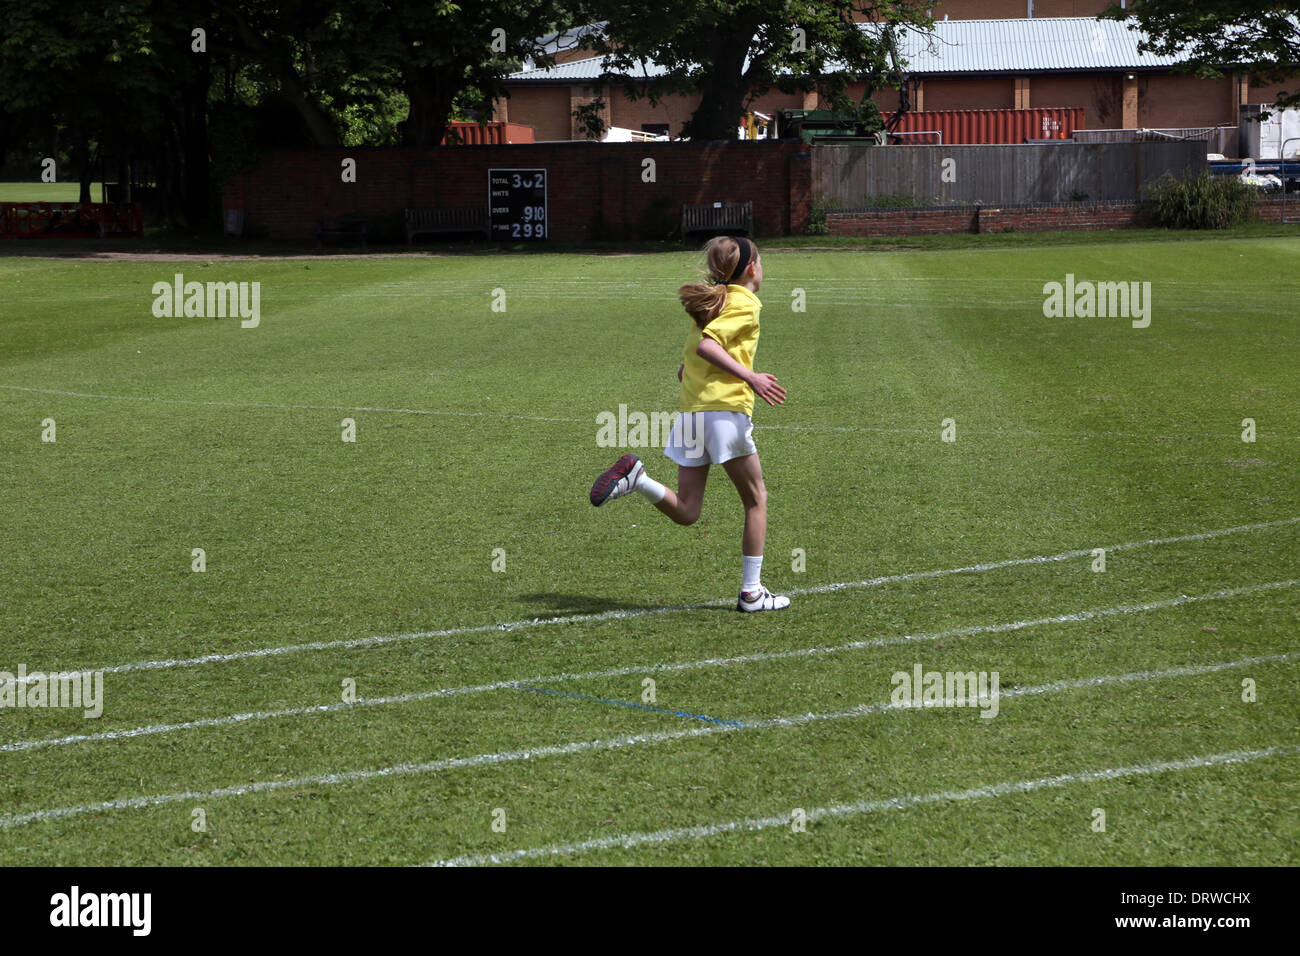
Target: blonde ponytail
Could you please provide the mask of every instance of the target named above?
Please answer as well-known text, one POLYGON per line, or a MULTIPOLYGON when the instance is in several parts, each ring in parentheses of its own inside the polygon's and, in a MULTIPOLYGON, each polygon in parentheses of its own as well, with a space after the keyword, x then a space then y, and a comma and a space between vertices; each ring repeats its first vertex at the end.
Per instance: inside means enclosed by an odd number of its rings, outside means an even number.
POLYGON ((734 272, 741 259, 740 242, 748 243, 751 263, 756 257, 756 250, 750 239, 721 236, 709 239, 704 248, 707 270, 704 274, 708 282, 684 284, 678 290, 679 299, 699 328, 704 328, 724 310, 728 297, 726 281, 734 272))

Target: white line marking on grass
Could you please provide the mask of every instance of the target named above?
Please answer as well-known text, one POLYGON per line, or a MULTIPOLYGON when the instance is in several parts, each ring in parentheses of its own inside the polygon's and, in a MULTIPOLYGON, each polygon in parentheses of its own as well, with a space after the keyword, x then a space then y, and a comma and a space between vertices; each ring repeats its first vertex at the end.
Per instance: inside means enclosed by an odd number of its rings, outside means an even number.
MULTIPOLYGON (((506 689, 519 689, 528 685, 580 680, 604 679, 643 673, 662 673, 823 655, 908 642, 947 639, 995 630, 1016 630, 1048 623, 1063 623, 1057 619, 1051 618, 917 635, 907 635, 856 642, 843 645, 760 653, 732 658, 716 658, 666 664, 637 665, 591 672, 540 676, 521 681, 513 680, 430 690, 399 695, 259 712, 250 712, 169 724, 158 724, 105 732, 10 742, 0 746, 0 754, 84 743, 122 740, 159 734, 254 722, 285 717, 318 715, 363 707, 397 705, 447 697, 491 692, 506 689)), ((1191 675, 1247 665, 1288 661, 1300 655, 1295 653, 1246 658, 1221 664, 1136 673, 1137 678, 1146 679, 1153 675, 1191 675)), ((1045 686, 1055 689, 1113 682, 1122 678, 1098 678, 1085 681, 1067 681, 1045 686)), ((1125 612, 1121 607, 1087 612, 1095 616, 1125 612)), ((1002 692, 1002 696, 1020 696, 1033 691, 1013 688, 1002 692)), ((1189 600, 1206 600, 1226 595, 1220 593, 1189 600)), ((1151 610, 1155 607, 1128 610, 1151 610)), ((1163 607, 1175 606, 1166 602, 1163 607)))
MULTIPOLYGON (((731 727, 714 724, 684 730, 622 735, 601 740, 583 740, 522 750, 475 754, 471 757, 455 757, 423 763, 403 763, 371 770, 351 770, 286 780, 267 780, 214 790, 164 793, 37 811, 0 818, 0 831, 37 822, 118 810, 139 809, 198 800, 317 787, 392 777, 405 777, 547 757, 557 757, 600 750, 626 748, 733 732, 807 726, 806 724, 857 718, 893 711, 924 709, 885 702, 829 713, 767 718, 746 722, 744 727, 731 727)), ((1251 658, 1159 671, 1137 671, 1132 674, 1106 675, 1055 682, 1008 691, 1000 697, 1022 697, 1104 685, 1213 672, 1292 657, 1296 654, 1276 654, 1270 657, 1251 658)))
MULTIPOLYGON (((736 726, 712 724, 690 729, 628 735, 519 750, 491 753, 419 763, 404 763, 382 768, 347 771, 283 780, 264 781, 203 791, 190 791, 118 799, 77 806, 36 811, 0 817, 0 830, 35 822, 55 820, 89 813, 144 808, 194 800, 203 800, 315 786, 325 786, 392 777, 429 774, 449 770, 480 767, 541 758, 683 740, 720 733, 800 727, 814 723, 857 718, 894 711, 929 709, 886 702, 859 706, 844 711, 758 719, 736 726)), ((1014 689, 1000 694, 1000 698, 1039 695, 1112 684, 1144 681, 1167 677, 1200 675, 1245 666, 1295 658, 1295 653, 1119 675, 1104 675, 1014 689)))
MULTIPOLYGON (((731 605, 733 598, 687 605, 620 609, 605 612, 397 634, 304 643, 179 659, 148 660, 68 672, 76 676, 91 673, 119 673, 187 667, 311 651, 358 648, 419 639, 454 636, 498 630, 509 631, 564 624, 581 624, 707 609, 731 605)), ((1094 556, 1090 548, 1052 555, 1012 559, 954 568, 896 574, 853 582, 843 582, 798 589, 787 589, 785 593, 796 596, 820 594, 873 587, 885 584, 929 579, 964 573, 978 573, 1010 567, 1057 562, 1094 556)), ((1227 535, 1300 523, 1300 517, 1179 536, 1104 546, 1108 552, 1210 539, 1227 535)), ((1225 597, 1265 590, 1294 587, 1300 578, 1217 592, 1213 595, 1225 597)), ((1133 606, 1142 610, 1211 598, 1181 596, 1167 603, 1133 606)), ((30 683, 40 678, 30 673, 20 683, 30 683)), ((1057 619, 1061 622, 1077 619, 1070 614, 1057 619)), ((1104 613, 1084 611, 1082 617, 1104 613)))
MULTIPOLYGON (((810 821, 848 817, 935 804, 994 798, 1083 783, 1092 783, 1146 775, 1248 762, 1275 756, 1293 756, 1300 753, 1300 745, 1283 745, 1254 750, 1241 750, 1174 760, 1087 771, 920 795, 902 795, 884 800, 864 800, 853 803, 809 810, 806 817, 810 821)), ((786 814, 649 832, 641 832, 593 838, 586 841, 516 850, 501 853, 466 856, 430 862, 425 866, 476 866, 505 863, 540 857, 567 856, 602 849, 632 849, 639 846, 707 838, 733 832, 754 831, 790 826, 790 816, 786 814)))

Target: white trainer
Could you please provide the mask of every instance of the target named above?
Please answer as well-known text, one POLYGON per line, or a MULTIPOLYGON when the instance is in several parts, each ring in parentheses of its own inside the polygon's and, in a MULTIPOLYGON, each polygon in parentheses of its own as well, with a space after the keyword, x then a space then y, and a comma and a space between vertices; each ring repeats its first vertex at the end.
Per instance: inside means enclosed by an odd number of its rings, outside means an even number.
POLYGON ((788 596, 774 594, 765 587, 761 586, 757 589, 749 592, 741 591, 738 598, 737 610, 743 612, 755 612, 785 609, 791 604, 788 596))

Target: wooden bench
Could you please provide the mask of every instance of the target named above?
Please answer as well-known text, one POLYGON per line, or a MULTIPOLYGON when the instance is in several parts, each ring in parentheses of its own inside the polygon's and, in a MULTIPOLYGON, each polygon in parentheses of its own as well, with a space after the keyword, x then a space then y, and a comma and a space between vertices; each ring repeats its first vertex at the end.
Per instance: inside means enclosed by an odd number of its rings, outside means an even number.
POLYGON ((438 234, 480 232, 487 238, 491 239, 489 208, 485 205, 433 208, 405 208, 405 221, 408 245, 412 243, 413 237, 423 234, 438 234))
POLYGON ((715 202, 706 204, 683 205, 682 214, 682 239, 693 233, 728 234, 742 233, 752 237, 753 229, 753 213, 752 202, 734 203, 715 202))
POLYGON ((367 247, 367 220, 359 219, 319 219, 316 226, 315 235, 318 250, 323 246, 323 242, 326 237, 353 238, 359 238, 364 251, 367 247))

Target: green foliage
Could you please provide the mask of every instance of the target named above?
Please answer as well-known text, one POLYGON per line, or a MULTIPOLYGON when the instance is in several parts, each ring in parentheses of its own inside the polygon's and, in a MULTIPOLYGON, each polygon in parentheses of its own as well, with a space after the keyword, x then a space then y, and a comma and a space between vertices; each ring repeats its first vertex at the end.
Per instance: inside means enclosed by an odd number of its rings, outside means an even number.
POLYGON ((571 114, 577 122, 577 129, 589 140, 600 140, 605 133, 606 125, 601 114, 604 106, 603 99, 599 99, 583 104, 574 109, 571 114))
POLYGON ((933 22, 921 0, 886 3, 873 0, 673 0, 666 11, 663 6, 648 7, 637 0, 578 0, 573 11, 580 20, 607 22, 603 29, 582 37, 582 45, 607 56, 610 81, 619 83, 630 98, 647 97, 652 104, 669 95, 700 95, 700 103, 682 134, 698 140, 734 139, 738 117, 756 99, 772 88, 788 93, 816 91, 829 108, 858 116, 873 129, 880 129, 879 115, 870 97, 872 91, 899 83, 896 40, 904 30, 928 30, 933 22), (666 74, 643 80, 642 65, 647 59, 665 68, 666 74), (860 102, 847 95, 850 85, 865 79, 866 87, 860 102), (866 14, 870 24, 854 23, 852 13, 866 14))
POLYGON ((42 0, 5 0, 0 16, 0 163, 12 162, 23 177, 33 156, 57 156, 60 177, 114 178, 128 160, 162 183, 170 218, 197 226, 212 223, 217 187, 238 171, 252 168, 260 149, 280 145, 437 145, 448 117, 462 110, 489 117, 494 99, 504 93, 502 80, 527 57, 544 64, 547 56, 534 48, 537 37, 568 16, 554 0, 436 0, 416 5, 393 0, 212 0, 201 16, 187 0, 124 0, 102 5, 42 0), (204 28, 205 49, 196 50, 191 30, 204 28))
POLYGON ((1258 192, 1233 176, 1216 176, 1203 169, 1197 174, 1179 178, 1168 172, 1145 188, 1145 206, 1154 224, 1165 228, 1180 229, 1225 229, 1245 222, 1257 216, 1256 203, 1258 192))
POLYGON ((238 174, 250 171, 257 165, 262 153, 249 122, 250 108, 233 105, 222 105, 211 113, 212 144, 211 165, 213 180, 218 186, 228 183, 238 174))
POLYGON ((865 196, 859 206, 865 208, 897 208, 912 207, 918 205, 917 199, 913 194, 900 192, 891 192, 865 196))
POLYGON ((403 144, 433 146, 440 143, 447 119, 458 110, 489 118, 494 101, 505 94, 504 79, 527 58, 542 66, 552 59, 537 47, 536 38, 548 32, 554 20, 568 18, 556 0, 443 0, 415 5, 396 0, 337 0, 345 11, 343 19, 348 26, 347 47, 355 55, 354 69, 368 76, 387 79, 406 96, 410 108, 399 127, 403 144))
POLYGON ((395 89, 390 89, 377 96, 373 102, 348 104, 341 112, 340 120, 343 131, 341 138, 344 146, 392 146, 400 144, 400 125, 409 110, 409 99, 405 92, 395 89))
POLYGON ((836 208, 837 204, 829 202, 823 199, 819 199, 812 202, 807 223, 803 232, 808 235, 828 235, 827 213, 829 209, 836 208))

